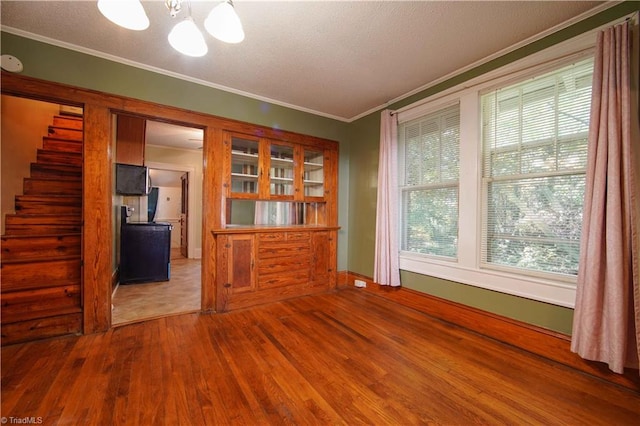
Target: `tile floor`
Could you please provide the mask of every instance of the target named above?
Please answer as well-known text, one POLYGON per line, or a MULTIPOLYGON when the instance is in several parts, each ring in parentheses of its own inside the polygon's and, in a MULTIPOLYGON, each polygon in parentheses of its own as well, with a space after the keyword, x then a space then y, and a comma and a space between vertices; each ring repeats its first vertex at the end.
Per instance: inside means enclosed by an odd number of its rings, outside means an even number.
POLYGON ((188 259, 181 257, 176 258, 172 256, 170 281, 146 283, 119 285, 112 298, 112 325, 119 325, 159 317, 188 312, 199 311, 201 306, 201 262, 197 259, 188 259))

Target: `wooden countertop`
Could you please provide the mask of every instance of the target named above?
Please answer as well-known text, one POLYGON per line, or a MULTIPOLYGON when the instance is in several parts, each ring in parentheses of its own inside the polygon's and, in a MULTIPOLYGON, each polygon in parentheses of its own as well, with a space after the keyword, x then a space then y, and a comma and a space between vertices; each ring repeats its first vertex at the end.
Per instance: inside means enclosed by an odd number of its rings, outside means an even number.
POLYGON ((252 233, 265 232, 286 232, 290 231, 297 232, 313 232, 331 230, 339 230, 340 226, 312 225, 279 225, 281 226, 273 225, 229 225, 224 228, 214 229, 211 231, 214 236, 220 234, 252 233))

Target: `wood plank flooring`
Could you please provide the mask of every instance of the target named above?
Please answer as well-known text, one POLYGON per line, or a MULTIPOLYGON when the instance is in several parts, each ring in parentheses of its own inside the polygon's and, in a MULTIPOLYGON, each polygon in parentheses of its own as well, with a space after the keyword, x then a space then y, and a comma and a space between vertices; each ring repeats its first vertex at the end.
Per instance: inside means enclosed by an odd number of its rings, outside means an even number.
POLYGON ((18 344, 2 348, 2 416, 18 418, 29 416, 41 417, 44 424, 150 425, 155 424, 275 425, 294 424, 312 425, 517 424, 566 425, 637 425, 640 418, 640 394, 576 372, 565 367, 467 331, 372 294, 350 288, 323 295, 305 297, 228 313, 207 315, 193 314, 174 316, 114 328, 107 333, 18 344))
POLYGON ((181 313, 200 311, 201 307, 201 261, 196 259, 187 259, 180 256, 172 256, 170 281, 119 285, 112 299, 113 308, 112 313, 112 324, 116 325, 181 313))

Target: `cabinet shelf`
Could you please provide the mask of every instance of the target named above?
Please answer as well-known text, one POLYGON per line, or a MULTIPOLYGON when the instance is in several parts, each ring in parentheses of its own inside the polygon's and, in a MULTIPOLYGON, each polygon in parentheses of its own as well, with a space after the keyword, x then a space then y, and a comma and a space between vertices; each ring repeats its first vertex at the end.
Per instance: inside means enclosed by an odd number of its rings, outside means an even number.
POLYGON ((307 186, 319 186, 323 185, 323 182, 321 181, 308 180, 304 180, 304 185, 307 186))
POLYGON ((255 148, 248 148, 246 149, 235 149, 231 150, 231 152, 234 156, 237 155, 241 155, 239 156, 246 155, 251 155, 255 157, 259 156, 258 155, 258 150, 255 148))
POLYGON ((271 183, 290 184, 293 184, 293 178, 279 177, 271 177, 270 180, 271 183))
POLYGON ((277 158, 271 157, 270 164, 271 162, 271 167, 276 168, 293 169, 294 165, 294 163, 293 159, 287 159, 277 158))
POLYGON ((236 153, 234 152, 232 156, 232 163, 234 164, 249 165, 257 165, 258 163, 258 155, 254 154, 236 153))
POLYGON ((258 176, 256 175, 250 174, 232 173, 231 175, 233 180, 244 181, 254 181, 254 182, 258 180, 258 176))
POLYGON ((317 163, 305 162, 304 165, 305 171, 312 171, 319 170, 323 168, 323 164, 321 163, 317 163))

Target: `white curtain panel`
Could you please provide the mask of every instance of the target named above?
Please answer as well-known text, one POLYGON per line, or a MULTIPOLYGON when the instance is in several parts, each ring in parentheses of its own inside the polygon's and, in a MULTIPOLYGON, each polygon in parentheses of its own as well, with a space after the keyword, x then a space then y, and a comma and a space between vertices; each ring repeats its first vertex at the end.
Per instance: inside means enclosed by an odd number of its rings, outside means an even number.
POLYGON ((384 110, 381 115, 380 147, 379 158, 376 221, 374 281, 381 285, 400 286, 398 235, 398 202, 397 153, 398 147, 396 118, 390 110, 384 110))
POLYGON ((631 83, 629 21, 598 33, 594 70, 585 195, 580 257, 571 349, 585 359, 604 362, 616 373, 623 373, 625 367, 638 368, 640 332, 640 281, 638 264, 640 256, 638 244, 638 205, 637 166, 633 159, 640 148, 637 136, 638 119, 636 106, 638 85, 631 83), (632 85, 636 93, 632 94, 632 85))

